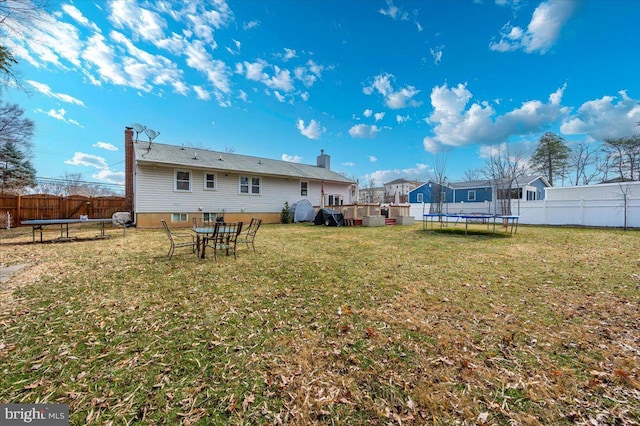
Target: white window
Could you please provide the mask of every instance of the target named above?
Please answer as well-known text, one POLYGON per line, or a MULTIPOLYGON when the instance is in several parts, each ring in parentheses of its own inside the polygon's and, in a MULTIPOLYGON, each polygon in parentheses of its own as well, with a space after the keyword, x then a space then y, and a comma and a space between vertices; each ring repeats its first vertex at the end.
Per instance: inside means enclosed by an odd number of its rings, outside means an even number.
POLYGON ((308 182, 302 181, 300 183, 300 196, 306 197, 307 195, 308 197, 308 182))
POLYGON ((338 206, 343 204, 342 196, 338 194, 334 195, 326 195, 326 205, 331 206, 338 206))
POLYGON ((188 220, 188 214, 184 213, 173 213, 172 216, 172 222, 187 222, 188 220))
POLYGON ((421 193, 418 193, 417 196, 417 201, 418 203, 422 203, 423 201, 423 195, 425 194, 421 193))
POLYGON ((191 191, 191 172, 186 170, 175 170, 175 182, 174 191, 183 191, 187 192, 191 191))
POLYGON ((258 177, 240 176, 239 185, 239 190, 240 194, 261 195, 261 178, 258 177))
POLYGON ((468 201, 475 201, 476 199, 476 191, 474 190, 469 190, 468 193, 468 201))
POLYGON ((207 190, 215 190, 217 186, 217 178, 215 173, 211 172, 205 172, 204 177, 204 189, 207 190))

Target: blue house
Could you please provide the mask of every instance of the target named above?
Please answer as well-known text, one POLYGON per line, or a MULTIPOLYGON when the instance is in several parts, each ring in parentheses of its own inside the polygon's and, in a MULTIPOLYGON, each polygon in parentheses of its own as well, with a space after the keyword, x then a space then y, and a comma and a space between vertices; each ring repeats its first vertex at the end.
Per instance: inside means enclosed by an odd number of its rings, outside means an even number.
POLYGON ((510 186, 508 182, 497 182, 490 180, 480 180, 442 184, 432 181, 427 182, 409 192, 409 203, 488 203, 501 199, 517 199, 530 201, 543 200, 545 196, 544 189, 551 186, 545 177, 540 175, 526 175, 518 178, 510 186))

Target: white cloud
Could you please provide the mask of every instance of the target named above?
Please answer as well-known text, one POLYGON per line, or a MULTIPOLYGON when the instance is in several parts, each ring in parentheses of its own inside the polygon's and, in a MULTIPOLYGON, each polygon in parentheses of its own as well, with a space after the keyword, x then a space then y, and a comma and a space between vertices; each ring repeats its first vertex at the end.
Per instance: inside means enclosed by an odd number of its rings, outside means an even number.
POLYGON ((398 90, 393 90, 392 80, 394 79, 394 75, 388 74, 381 74, 374 77, 373 83, 369 86, 364 87, 363 94, 370 95, 376 92, 384 97, 386 106, 392 109, 399 109, 407 107, 415 107, 420 105, 421 103, 413 99, 420 91, 412 86, 406 86, 398 90))
POLYGON ((303 158, 299 156, 295 155, 292 156, 287 154, 282 154, 282 156, 281 158, 283 161, 297 163, 301 163, 303 160, 303 158))
POLYGON ((353 138, 373 138, 382 129, 374 125, 357 124, 349 129, 349 135, 353 138))
POLYGON ((550 94, 547 102, 536 100, 524 102, 520 107, 499 116, 490 104, 486 101, 470 103, 472 95, 465 84, 459 84, 451 89, 445 84, 432 88, 431 101, 434 110, 425 121, 433 126, 434 135, 425 137, 423 141, 424 149, 429 152, 434 153, 440 152, 444 147, 453 147, 462 146, 473 143, 488 144, 502 143, 508 139, 510 135, 531 134, 543 130, 553 123, 557 123, 569 113, 569 109, 560 105, 565 86, 550 94))
POLYGON ((224 62, 213 58, 207 51, 203 42, 199 40, 195 40, 187 44, 185 54, 187 57, 187 65, 205 74, 209 82, 213 84, 218 93, 227 94, 231 91, 230 84, 230 76, 231 72, 224 62))
POLYGON ((95 65, 102 79, 113 84, 124 86, 128 85, 128 81, 123 72, 116 62, 116 54, 112 48, 107 44, 104 36, 100 34, 96 34, 88 40, 86 48, 82 54, 82 58, 89 62, 89 65, 95 65))
POLYGON ((269 88, 274 89, 280 89, 288 92, 289 91, 293 90, 294 86, 293 85, 290 71, 286 69, 282 69, 278 66, 274 66, 274 75, 268 78, 263 81, 269 88))
POLYGON ((444 46, 438 46, 438 47, 430 49, 430 53, 433 59, 434 64, 438 65, 441 61, 443 56, 444 46))
POLYGON ((385 112, 374 113, 374 119, 376 122, 382 120, 384 118, 385 114, 385 112))
POLYGON ((233 13, 225 1, 216 1, 211 3, 195 2, 182 2, 183 10, 174 11, 174 15, 180 16, 187 24, 190 31, 215 49, 217 45, 214 39, 214 31, 220 29, 233 20, 233 13))
POLYGON ((22 22, 15 20, 11 14, 3 18, 3 26, 16 29, 16 33, 20 33, 20 37, 11 38, 7 37, 3 40, 11 49, 16 58, 23 59, 27 61, 37 68, 44 67, 51 64, 68 72, 69 68, 62 61, 67 61, 74 66, 80 66, 80 57, 83 47, 83 43, 80 39, 80 31, 71 24, 59 21, 53 16, 41 11, 34 11, 33 21, 39 25, 26 25, 22 22))
POLYGON ((108 18, 116 28, 130 30, 135 36, 152 43, 165 38, 164 30, 167 26, 167 22, 157 13, 141 7, 135 2, 125 1, 115 1, 107 4, 110 12, 108 18))
POLYGON ((118 151, 118 147, 112 144, 107 142, 102 142, 100 141, 95 144, 91 145, 98 148, 103 149, 110 151, 118 151))
POLYGON ((196 94, 197 98, 200 100, 208 100, 211 98, 211 94, 204 88, 196 85, 197 86, 193 86, 193 89, 196 94))
POLYGON ((273 92, 274 96, 276 97, 279 102, 284 103, 286 102, 286 98, 276 90, 276 91, 273 92))
POLYGON ((49 86, 43 83, 38 82, 31 80, 27 80, 26 82, 39 92, 47 96, 52 97, 59 100, 63 102, 69 103, 81 106, 85 106, 83 102, 71 96, 66 94, 53 92, 49 86))
POLYGON ((376 157, 372 155, 368 156, 369 162, 374 163, 378 161, 377 157, 376 157))
POLYGON ((373 111, 371 109, 367 109, 363 112, 363 116, 369 118, 367 117, 371 117, 373 115, 373 111))
POLYGON ((573 115, 564 121, 560 128, 561 132, 565 134, 585 134, 596 140, 603 140, 607 138, 615 138, 630 135, 638 132, 637 125, 640 121, 640 101, 630 98, 625 91, 619 91, 619 97, 607 96, 583 103, 573 115))
POLYGON ((34 112, 46 114, 50 117, 66 123, 75 125, 82 128, 78 121, 71 119, 66 118, 67 111, 63 108, 57 109, 51 109, 48 111, 43 110, 37 107, 34 112))
POLYGON ((296 50, 292 49, 284 48, 285 52, 282 58, 285 62, 296 57, 296 50))
POLYGON ((309 123, 306 127, 303 119, 299 119, 296 126, 300 133, 306 137, 310 139, 319 140, 324 129, 321 127, 319 122, 313 119, 309 123))
POLYGON ((364 176, 363 182, 368 182, 373 181, 374 186, 381 186, 385 183, 395 179, 404 178, 411 180, 425 180, 428 174, 432 169, 427 165, 418 163, 413 167, 402 169, 381 170, 368 174, 364 176))
POLYGON ((396 115, 396 120, 398 124, 400 124, 406 122, 410 120, 410 118, 407 114, 406 116, 396 115))
POLYGON ((409 14, 402 9, 394 5, 392 0, 387 0, 387 8, 385 9, 380 8, 379 13, 385 16, 387 16, 395 20, 409 20, 409 14))
POLYGON ((275 90, 281 90, 285 92, 293 91, 294 87, 290 71, 286 69, 282 69, 276 65, 271 65, 263 60, 259 60, 256 62, 250 63, 245 61, 245 62, 236 64, 236 73, 244 74, 247 79, 263 83, 269 88, 275 90), (273 74, 269 75, 265 70, 268 68, 273 68, 273 74))
POLYGON ((542 55, 552 48, 559 37, 563 26, 571 17, 576 7, 577 2, 570 0, 549 0, 540 4, 534 11, 526 31, 519 27, 507 23, 500 32, 500 40, 491 42, 489 46, 491 50, 502 52, 519 50, 521 49, 528 53, 540 52, 542 55))
POLYGON ((354 167, 355 165, 355 163, 353 162, 345 162, 341 163, 342 166, 349 167, 354 167))
POLYGON ((123 55, 120 56, 122 71, 125 76, 125 85, 151 93, 155 86, 162 85, 167 85, 172 86, 175 92, 185 95, 189 90, 187 85, 182 81, 183 73, 174 62, 161 55, 154 55, 147 52, 136 47, 131 40, 121 33, 116 31, 111 31, 109 35, 111 40, 125 48, 129 56, 123 55))
POLYGON ((242 26, 244 31, 250 30, 256 28, 260 25, 260 22, 258 21, 250 21, 248 22, 244 22, 242 26))
POLYGON ((122 185, 125 183, 125 172, 115 172, 111 170, 107 169, 101 169, 96 173, 92 175, 92 178, 105 182, 110 183, 122 185))
POLYGON ((81 12, 81 11, 74 6, 69 4, 62 5, 62 10, 66 13, 77 22, 83 26, 88 28, 96 32, 101 32, 100 28, 96 24, 85 17, 81 12))
POLYGON ((108 171, 109 167, 105 159, 102 157, 90 154, 79 152, 75 152, 73 158, 63 162, 66 164, 77 166, 89 166, 94 167, 97 169, 104 169, 108 171))

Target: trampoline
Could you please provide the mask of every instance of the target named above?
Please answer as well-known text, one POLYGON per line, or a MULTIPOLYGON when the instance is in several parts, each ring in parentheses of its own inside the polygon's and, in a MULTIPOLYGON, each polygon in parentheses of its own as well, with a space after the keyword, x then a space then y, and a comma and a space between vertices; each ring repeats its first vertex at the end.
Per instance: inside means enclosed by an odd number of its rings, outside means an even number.
POLYGON ((465 226, 465 235, 468 235, 468 226, 470 222, 473 223, 481 222, 489 227, 493 225, 493 234, 496 234, 496 224, 502 221, 509 235, 516 234, 517 230, 519 216, 515 215, 471 214, 430 213, 424 214, 423 229, 427 229, 428 227, 427 223, 431 223, 431 229, 434 229, 434 223, 437 219, 440 229, 442 229, 445 222, 448 223, 452 221, 448 219, 456 219, 452 222, 457 223, 461 220, 464 220, 465 226))

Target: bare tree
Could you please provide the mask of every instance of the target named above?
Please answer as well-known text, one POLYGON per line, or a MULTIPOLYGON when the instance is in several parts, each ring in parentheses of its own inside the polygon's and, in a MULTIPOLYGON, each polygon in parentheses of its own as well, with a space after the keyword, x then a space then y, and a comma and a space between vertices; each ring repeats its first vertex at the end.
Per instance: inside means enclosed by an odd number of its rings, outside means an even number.
POLYGON ((468 169, 464 171, 463 177, 465 181, 474 181, 481 180, 483 177, 483 173, 482 169, 468 169))
MULTIPOLYGON (((25 29, 34 26, 43 19, 42 11, 47 9, 49 4, 49 0, 0 0, 0 34, 3 38, 9 38, 13 37, 20 38, 24 37, 25 29)), ((13 83, 20 88, 20 82, 17 74, 12 67, 18 63, 13 53, 2 41, 0 44, 0 62, 0 75, 2 78, 1 86, 6 86, 13 83)))
POLYGON ((574 172, 570 183, 573 185, 588 185, 592 181, 603 174, 602 161, 599 150, 592 149, 592 145, 581 141, 571 152, 568 160, 569 166, 574 172))
POLYGON ((605 143, 604 150, 606 154, 606 159, 609 169, 617 172, 617 178, 620 180, 640 180, 640 134, 616 138, 609 138, 605 139, 605 143))
POLYGON ((24 116, 24 111, 18 104, 5 103, 0 100, 0 144, 4 145, 9 142, 13 143, 27 155, 29 155, 32 144, 31 139, 32 139, 35 126, 34 122, 24 116))
POLYGON ((494 189, 495 212, 504 215, 511 215, 511 199, 515 198, 520 199, 521 195, 518 191, 519 185, 518 178, 526 174, 527 169, 520 153, 511 156, 508 150, 508 146, 504 150, 500 149, 496 149, 486 163, 483 173, 486 178, 492 182, 494 189))
POLYGON ((443 213, 443 205, 446 201, 446 187, 448 183, 448 179, 446 173, 446 169, 447 159, 442 157, 436 156, 434 160, 433 172, 429 175, 432 182, 431 187, 431 198, 430 213, 443 213))
POLYGON ((374 184, 375 182, 373 178, 369 178, 366 185, 367 193, 366 203, 371 203, 375 202, 374 197, 374 184))

